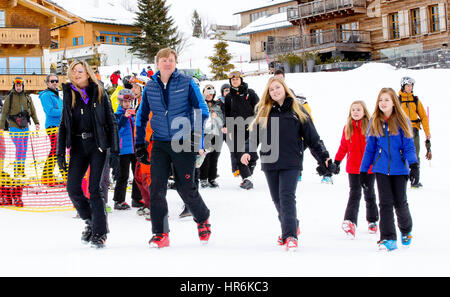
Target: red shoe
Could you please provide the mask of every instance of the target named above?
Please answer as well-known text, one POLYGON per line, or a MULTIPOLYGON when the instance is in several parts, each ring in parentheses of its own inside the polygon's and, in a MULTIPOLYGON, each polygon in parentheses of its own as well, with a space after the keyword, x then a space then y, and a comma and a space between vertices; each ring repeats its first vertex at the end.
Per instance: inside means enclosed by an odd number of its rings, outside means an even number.
POLYGON ((207 220, 203 223, 198 223, 197 225, 199 237, 202 244, 207 244, 211 234, 211 228, 210 230, 211 225, 210 225, 208 220, 207 220))
POLYGON ((298 247, 298 240, 296 238, 292 237, 288 237, 285 242, 285 247, 286 251, 296 251, 298 247))
MULTIPOLYGON (((282 240, 282 236, 279 236, 277 241, 278 245, 282 246, 286 243, 282 240)), ((297 231, 297 238, 300 234, 300 229, 298 226, 297 231)))
POLYGON ((356 226, 355 224, 348 220, 345 220, 342 225, 342 229, 343 229, 345 233, 354 239, 355 238, 356 226))
POLYGON ((373 222, 375 223, 369 223, 368 228, 369 235, 370 234, 376 234, 378 229, 377 224, 378 223, 373 222))
POLYGON ((170 242, 169 239, 168 233, 158 233, 153 236, 149 242, 150 247, 153 248, 160 248, 169 247, 170 242))

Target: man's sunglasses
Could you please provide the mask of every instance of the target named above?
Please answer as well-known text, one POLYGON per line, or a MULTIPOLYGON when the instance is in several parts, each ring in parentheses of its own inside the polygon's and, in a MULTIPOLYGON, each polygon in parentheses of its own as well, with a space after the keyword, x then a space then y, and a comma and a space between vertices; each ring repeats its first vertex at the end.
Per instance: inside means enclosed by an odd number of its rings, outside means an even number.
POLYGON ((60 81, 58 80, 49 80, 50 83, 57 83, 60 81))

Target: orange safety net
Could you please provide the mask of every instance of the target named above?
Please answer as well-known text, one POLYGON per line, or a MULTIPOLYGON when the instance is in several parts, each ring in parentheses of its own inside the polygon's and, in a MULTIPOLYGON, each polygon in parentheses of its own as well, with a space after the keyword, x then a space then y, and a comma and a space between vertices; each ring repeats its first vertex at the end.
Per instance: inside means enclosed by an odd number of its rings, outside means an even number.
POLYGON ((72 210, 73 206, 66 190, 67 173, 57 165, 56 150, 58 127, 45 130, 21 132, 4 131, 0 131, 0 207, 23 211, 42 212, 72 210))

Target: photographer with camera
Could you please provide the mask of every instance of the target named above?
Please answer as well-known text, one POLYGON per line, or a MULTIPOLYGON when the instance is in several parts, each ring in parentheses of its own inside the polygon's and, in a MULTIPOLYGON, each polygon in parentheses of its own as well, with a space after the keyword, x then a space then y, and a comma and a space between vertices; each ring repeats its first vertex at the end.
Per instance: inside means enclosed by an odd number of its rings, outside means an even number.
POLYGON ((28 135, 30 120, 32 118, 38 131, 40 128, 39 122, 33 102, 29 95, 24 92, 24 80, 20 77, 16 77, 13 82, 13 87, 6 97, 0 119, 0 134, 5 130, 6 121, 8 124, 10 133, 12 140, 16 147, 16 160, 14 168, 14 173, 15 177, 25 177, 25 161, 27 152, 28 140, 28 135))

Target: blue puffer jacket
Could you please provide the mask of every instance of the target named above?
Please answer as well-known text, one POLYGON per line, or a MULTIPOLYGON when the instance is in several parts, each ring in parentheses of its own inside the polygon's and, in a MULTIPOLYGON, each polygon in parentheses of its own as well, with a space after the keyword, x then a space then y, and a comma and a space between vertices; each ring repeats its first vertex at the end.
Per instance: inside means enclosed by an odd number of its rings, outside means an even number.
POLYGON ((199 110, 198 116, 195 120, 195 129, 203 134, 203 128, 205 120, 209 117, 208 109, 199 88, 195 83, 191 77, 182 74, 175 70, 165 87, 159 77, 160 73, 159 71, 153 76, 146 86, 143 93, 140 107, 137 113, 136 122, 136 144, 144 143, 145 139, 145 131, 150 112, 154 112, 151 121, 151 125, 153 132, 152 140, 167 141, 177 140, 185 137, 189 137, 194 130, 194 110, 199 110), (190 129, 182 125, 183 122, 191 124, 190 129))
POLYGON ((119 131, 119 141, 120 155, 134 154, 135 138, 134 140, 135 120, 135 116, 133 115, 129 117, 125 117, 125 110, 119 105, 115 114, 118 125, 119 131))
POLYGON ((48 127, 55 126, 55 127, 60 125, 63 103, 62 99, 58 96, 57 91, 54 91, 47 89, 39 93, 39 97, 44 111, 46 115, 45 128, 47 129, 48 127))
POLYGON ((419 163, 418 162, 415 151, 414 141, 413 138, 406 138, 403 131, 399 127, 399 133, 396 135, 391 135, 386 124, 384 126, 384 136, 379 137, 375 136, 367 136, 367 142, 363 158, 360 169, 361 172, 367 172, 373 163, 372 172, 385 174, 388 175, 409 175, 409 164, 419 163))

